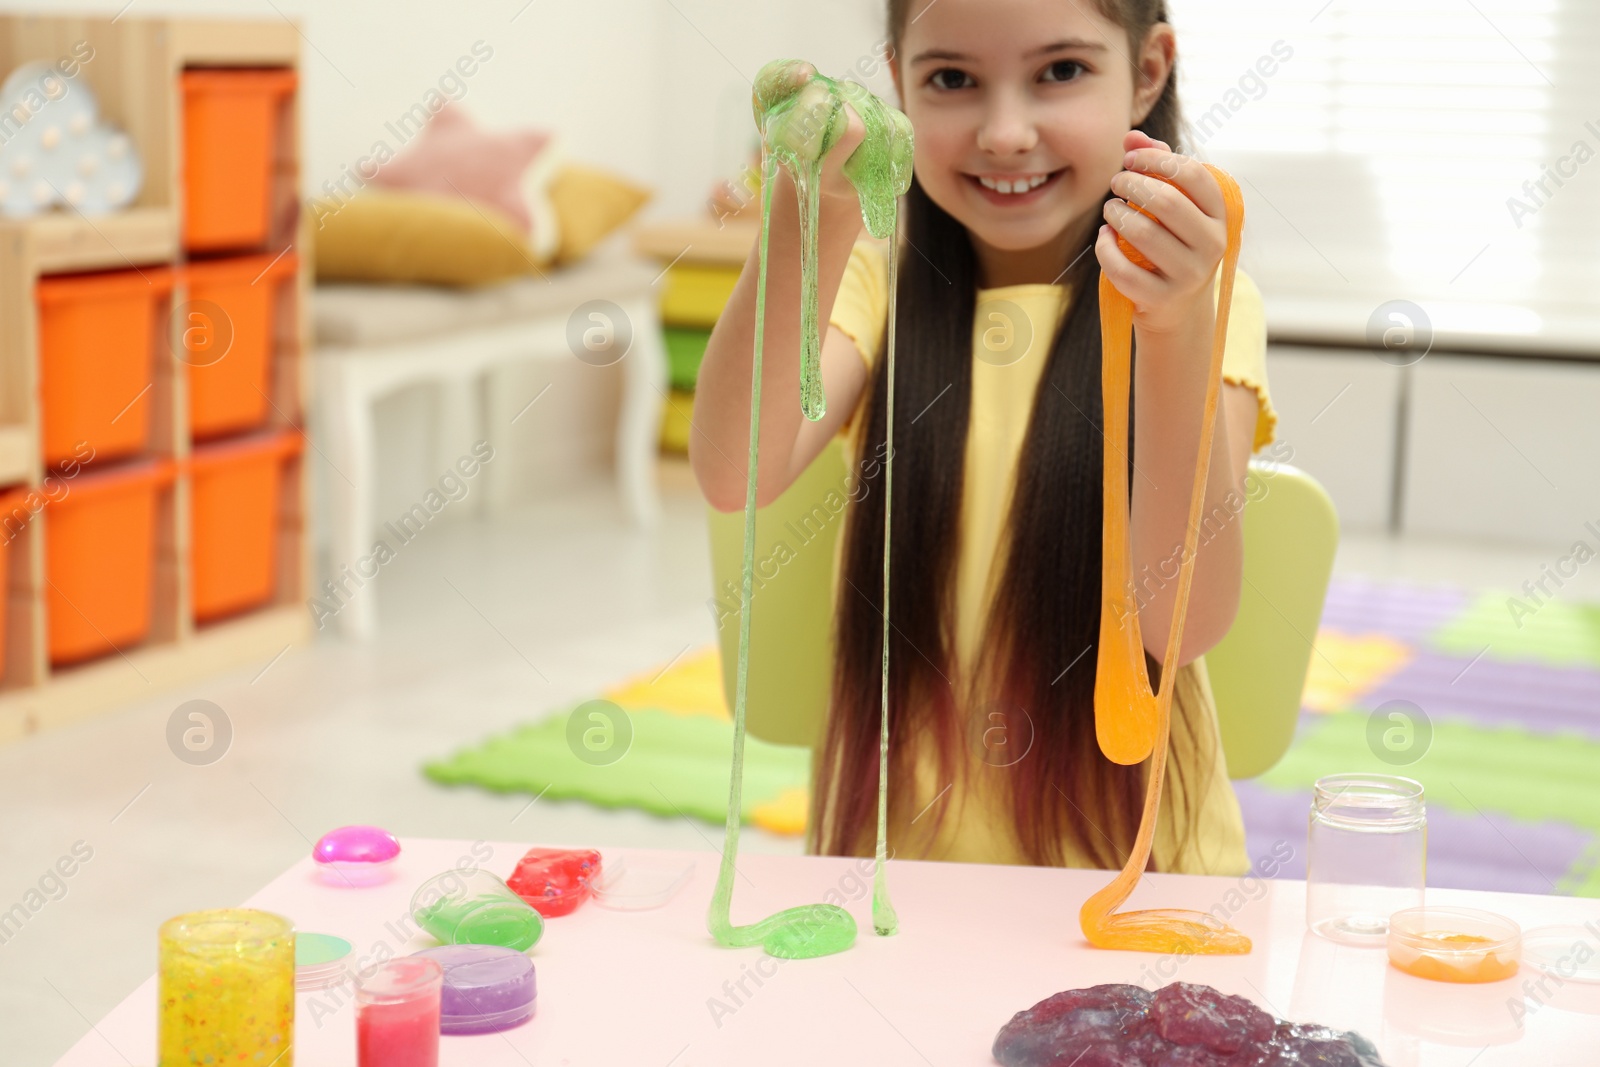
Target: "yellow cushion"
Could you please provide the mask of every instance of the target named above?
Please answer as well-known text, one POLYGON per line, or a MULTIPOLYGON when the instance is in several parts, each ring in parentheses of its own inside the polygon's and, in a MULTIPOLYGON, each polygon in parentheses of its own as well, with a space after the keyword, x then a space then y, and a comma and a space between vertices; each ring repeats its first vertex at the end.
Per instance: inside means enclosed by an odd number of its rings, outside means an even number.
POLYGON ((557 265, 564 265, 582 257, 636 213, 653 195, 651 190, 634 184, 607 171, 579 164, 568 164, 560 170, 550 185, 549 196, 558 220, 559 243, 554 260, 557 265))
POLYGON ((496 208, 457 197, 431 193, 369 188, 339 206, 331 204, 316 213, 313 230, 316 275, 319 281, 401 282, 461 286, 482 285, 530 272, 540 264, 517 225, 496 208))

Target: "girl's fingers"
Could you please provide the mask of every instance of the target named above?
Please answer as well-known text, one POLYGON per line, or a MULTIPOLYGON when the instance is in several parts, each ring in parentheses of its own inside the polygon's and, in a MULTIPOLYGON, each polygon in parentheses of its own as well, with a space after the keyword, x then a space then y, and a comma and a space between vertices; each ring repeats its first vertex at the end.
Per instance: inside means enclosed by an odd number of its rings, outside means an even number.
POLYGON ((1130 149, 1151 146, 1155 146, 1169 151, 1171 147, 1164 142, 1153 138, 1141 130, 1130 130, 1125 140, 1130 149))
MULTIPOLYGON (((1124 172, 1113 182, 1113 192, 1155 216, 1159 224, 1135 214, 1135 219, 1170 233, 1180 244, 1204 261, 1220 258, 1226 247, 1222 221, 1212 218, 1178 188, 1136 172, 1124 172)), ((1179 260, 1173 257, 1166 262, 1176 264, 1179 260)))
POLYGON ((1158 268, 1157 277, 1169 278, 1173 275, 1169 267, 1180 262, 1185 254, 1185 243, 1163 224, 1167 216, 1153 211, 1163 222, 1149 218, 1118 200, 1113 199, 1107 202, 1102 214, 1109 225, 1158 268))
POLYGON ((1096 251, 1102 270, 1116 288, 1137 305, 1149 303, 1152 294, 1149 288, 1156 276, 1129 260, 1118 246, 1116 233, 1107 225, 1103 225, 1097 237, 1096 251))
MULTIPOLYGON (((1127 171, 1154 174, 1176 185, 1206 214, 1221 221, 1226 218, 1226 208, 1221 189, 1215 177, 1203 163, 1190 157, 1155 148, 1144 148, 1128 151, 1123 165, 1127 171)), ((1152 179, 1151 185, 1161 185, 1166 183, 1152 179)))

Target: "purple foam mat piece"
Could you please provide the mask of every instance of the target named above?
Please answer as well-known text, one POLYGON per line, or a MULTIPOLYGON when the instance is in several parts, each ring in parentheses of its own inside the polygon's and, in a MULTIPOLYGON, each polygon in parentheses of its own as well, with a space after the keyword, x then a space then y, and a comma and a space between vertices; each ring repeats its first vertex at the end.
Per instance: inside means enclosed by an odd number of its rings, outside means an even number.
MULTIPOLYGON (((1491 813, 1492 827, 1478 814, 1465 814, 1433 806, 1428 811, 1428 883, 1431 887, 1546 894, 1556 893, 1556 886, 1586 852, 1591 834, 1572 825, 1552 822, 1530 823, 1491 813)), ((1233 782, 1244 817, 1248 853, 1254 862, 1272 855, 1281 841, 1294 848, 1294 856, 1282 864, 1275 877, 1304 880, 1310 791, 1281 793, 1248 781, 1233 782)))
POLYGON ((1600 670, 1588 667, 1562 667, 1525 662, 1498 662, 1484 656, 1476 661, 1420 649, 1412 661, 1359 699, 1360 707, 1371 710, 1390 700, 1405 700, 1415 704, 1433 719, 1460 719, 1487 726, 1515 726, 1533 733, 1545 734, 1571 732, 1600 740, 1600 670))
POLYGON ((1232 783, 1241 808, 1246 834, 1246 850, 1258 874, 1263 868, 1262 860, 1282 855, 1282 844, 1286 843, 1294 852, 1287 860, 1281 860, 1275 878, 1304 879, 1306 874, 1306 852, 1310 793, 1281 793, 1267 789, 1249 780, 1237 780, 1232 783))
POLYGON ((1427 586, 1381 582, 1357 576, 1337 578, 1330 584, 1321 621, 1323 627, 1346 634, 1381 633, 1403 641, 1421 641, 1463 611, 1473 601, 1473 594, 1465 589, 1447 586, 1427 586))

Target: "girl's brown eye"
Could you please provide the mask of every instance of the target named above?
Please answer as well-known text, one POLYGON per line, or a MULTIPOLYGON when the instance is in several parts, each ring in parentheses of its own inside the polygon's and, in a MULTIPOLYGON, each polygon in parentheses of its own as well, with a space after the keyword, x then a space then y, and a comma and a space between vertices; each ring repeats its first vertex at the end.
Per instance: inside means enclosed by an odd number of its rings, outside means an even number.
POLYGON ((1080 62, 1075 60, 1062 60, 1051 64, 1047 69, 1047 73, 1053 72, 1062 76, 1057 80, 1064 81, 1074 80, 1071 76, 1074 69, 1081 70, 1087 70, 1080 62))
POLYGON ((962 87, 960 80, 966 78, 966 73, 955 68, 941 68, 933 73, 928 80, 939 89, 958 89, 962 87), (957 83, 952 85, 946 80, 946 76, 953 76, 957 83))

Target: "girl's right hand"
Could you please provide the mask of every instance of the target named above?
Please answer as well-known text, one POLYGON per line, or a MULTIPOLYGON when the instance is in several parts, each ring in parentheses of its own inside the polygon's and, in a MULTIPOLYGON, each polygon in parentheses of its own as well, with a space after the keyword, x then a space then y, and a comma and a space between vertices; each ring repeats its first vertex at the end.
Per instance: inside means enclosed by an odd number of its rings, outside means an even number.
POLYGON ((846 120, 846 127, 836 143, 829 150, 822 161, 821 194, 825 197, 842 199, 854 203, 858 201, 858 193, 855 187, 843 173, 843 166, 864 140, 866 134, 864 123, 852 107, 841 99, 841 107, 846 120))
POLYGON ((818 78, 815 68, 809 63, 787 62, 771 65, 758 76, 754 98, 759 120, 762 107, 795 97, 789 107, 771 119, 769 130, 764 131, 770 145, 802 163, 816 160, 829 130, 838 130, 837 137, 822 158, 820 192, 824 197, 857 200, 857 191, 843 173, 843 165, 865 138, 865 124, 842 96, 831 92, 829 86, 818 78))

